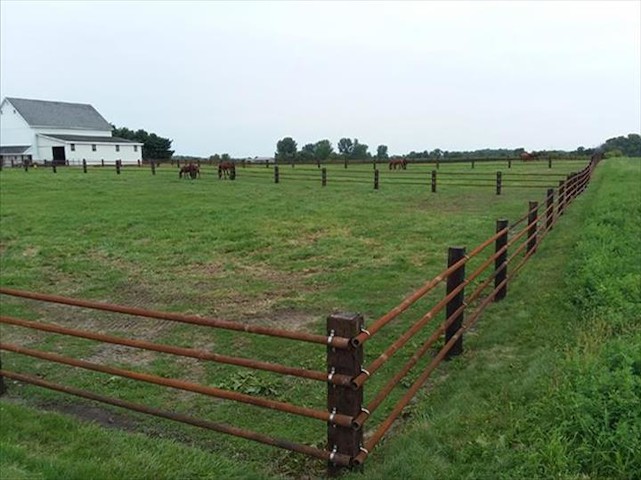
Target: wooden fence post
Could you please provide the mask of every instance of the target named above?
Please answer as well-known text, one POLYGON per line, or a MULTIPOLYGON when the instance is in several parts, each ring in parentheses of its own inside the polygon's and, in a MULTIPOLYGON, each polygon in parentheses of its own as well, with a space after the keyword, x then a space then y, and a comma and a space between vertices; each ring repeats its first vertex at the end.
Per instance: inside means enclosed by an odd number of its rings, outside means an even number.
POLYGON ((152 160, 151 159, 150 163, 152 175, 155 175, 156 173, 156 169, 155 162, 152 160))
POLYGON ((321 181, 322 187, 325 187, 327 183, 327 172, 326 167, 323 167, 321 171, 321 181))
POLYGON ((552 157, 549 157, 548 160, 548 168, 551 169, 552 167, 552 157))
POLYGON ((121 169, 120 160, 116 160, 116 172, 119 176, 121 172, 121 169))
MULTIPOLYGON (((363 387, 354 389, 349 386, 340 386, 328 382, 327 397, 328 412, 355 417, 361 413, 363 400, 363 387)), ((363 352, 362 342, 358 347, 351 346, 345 350, 327 346, 327 362, 328 374, 342 374, 353 378, 361 374, 364 357, 363 352)), ((328 424, 327 429, 327 449, 353 458, 359 453, 362 444, 363 430, 328 424)), ((353 338, 362 331, 364 324, 363 316, 355 313, 341 313, 330 315, 327 319, 327 337, 335 336, 353 338)), ((328 461, 327 466, 327 474, 331 477, 335 477, 341 474, 344 469, 328 461)))
POLYGON ((11 166, 12 168, 15 167, 15 163, 13 158, 11 158, 11 166))
MULTIPOLYGON (((507 279, 507 264, 508 252, 507 254, 507 247, 504 252, 498 255, 495 261, 495 270, 496 274, 494 284, 496 289, 503 281, 507 279)), ((508 219, 500 219, 496 221, 496 233, 505 230, 504 234, 498 237, 495 242, 495 253, 497 253, 503 248, 507 246, 508 240, 508 234, 507 230, 508 226, 508 219)), ((507 281, 496 293, 494 299, 495 302, 505 298, 507 291, 507 281)))
POLYGON ((431 175, 431 191, 432 193, 436 193, 437 189, 437 174, 436 170, 432 170, 431 175))
POLYGON ((501 171, 497 171, 496 174, 496 195, 501 195, 502 185, 502 173, 501 171))
POLYGON ((233 181, 236 179, 236 167, 234 163, 231 168, 230 176, 230 180, 233 181))
POLYGON ((551 230, 554 220, 554 190, 555 189, 551 188, 547 190, 546 213, 546 226, 547 230, 551 230))
POLYGON ((83 159, 82 161, 83 169, 83 173, 87 174, 87 164, 86 159, 83 159))
POLYGON ((508 158, 508 168, 512 169, 511 168, 512 162, 512 159, 510 158, 508 158))
POLYGON ((528 241, 526 251, 528 253, 535 253, 536 249, 537 241, 538 210, 538 202, 534 201, 529 201, 528 226, 528 241))
POLYGON ((475 161, 473 158, 471 161, 471 168, 474 169, 475 167, 475 161))
POLYGON ((348 161, 347 163, 347 157, 345 157, 344 160, 344 167, 345 169, 349 168, 347 166, 348 161))
POLYGON ((279 182, 279 167, 280 166, 276 165, 274 167, 274 183, 278 184, 279 182))
POLYGON ((436 159, 436 168, 439 169, 440 169, 440 162, 438 156, 436 159))
MULTIPOLYGON (((0 375, 0 395, 3 395, 5 392, 6 394, 7 389, 6 385, 4 381, 4 377, 0 375)), ((0 355, 0 371, 2 368, 2 359, 0 355)))
POLYGON ((374 189, 377 190, 379 189, 379 170, 377 169, 375 170, 374 171, 374 189))
POLYGON ((27 161, 23 160, 23 167, 25 172, 28 172, 29 168, 29 165, 27 161))
POLYGON ((52 169, 53 173, 57 173, 57 170, 56 166, 55 161, 52 161, 52 169))
MULTIPOLYGON (((460 285, 465 279, 465 263, 447 277, 446 294, 448 295, 460 285)), ((462 288, 459 293, 452 298, 446 305, 446 318, 450 318, 463 304, 464 300, 464 288, 462 288)), ((461 312, 446 330, 445 335, 445 341, 446 343, 456 334, 463 324, 464 318, 464 312, 461 312)), ((448 250, 448 268, 450 267, 465 257, 465 247, 450 247, 448 250)), ((461 335, 448 352, 446 358, 448 359, 454 356, 459 355, 463 352, 463 335, 461 335)))
POLYGON ((105 166, 104 159, 101 159, 101 166, 104 167, 105 166))

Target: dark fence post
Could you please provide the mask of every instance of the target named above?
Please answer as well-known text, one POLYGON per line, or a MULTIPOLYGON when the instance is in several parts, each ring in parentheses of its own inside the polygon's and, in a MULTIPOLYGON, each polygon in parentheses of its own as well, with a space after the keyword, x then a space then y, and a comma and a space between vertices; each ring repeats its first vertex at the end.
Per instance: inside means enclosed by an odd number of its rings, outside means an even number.
POLYGON ((432 170, 431 175, 431 191, 432 193, 436 193, 437 189, 437 174, 436 170, 432 170))
POLYGON ((474 169, 475 167, 475 161, 473 158, 471 161, 471 168, 474 169))
POLYGON ((15 163, 13 158, 11 158, 11 166, 12 168, 15 167, 15 163))
MULTIPOLYGON (((495 270, 496 274, 494 284, 496 290, 503 281, 507 279, 507 262, 508 252, 507 254, 507 248, 495 258, 495 270)), ((507 246, 508 240, 508 219, 500 219, 496 221, 496 234, 504 230, 506 231, 495 240, 495 253, 497 253, 503 248, 507 246)), ((494 299, 495 302, 505 298, 507 291, 507 281, 496 293, 494 299)))
POLYGON ((375 170, 374 171, 374 189, 377 190, 379 189, 379 170, 377 169, 375 170))
MULTIPOLYGON (((355 417, 361 413, 363 400, 363 387, 354 389, 349 386, 340 386, 328 382, 327 399, 328 412, 355 417)), ((345 375, 353 378, 361 374, 363 362, 363 348, 362 343, 357 347, 350 346, 346 349, 337 349, 331 346, 327 346, 327 362, 328 374, 336 374, 345 375)), ((327 449, 354 458, 359 452, 362 444, 363 430, 328 424, 327 429, 327 449)), ((330 315, 327 319, 327 335, 352 338, 360 333, 364 325, 363 316, 355 313, 341 313, 330 315)), ((327 466, 327 473, 329 477, 335 477, 341 474, 344 469, 328 461, 327 466)))
POLYGON ((83 168, 83 172, 86 173, 87 173, 87 164, 86 159, 83 159, 82 162, 83 168))
POLYGON ((121 167, 120 160, 116 160, 116 172, 119 176, 121 172, 121 167))
POLYGON ((501 171, 497 171, 496 174, 496 195, 501 195, 502 185, 502 173, 501 171))
POLYGON ((526 251, 528 253, 535 253, 536 249, 537 241, 537 236, 536 234, 538 222, 538 202, 534 201, 529 201, 528 226, 528 241, 526 251))
POLYGON ((57 170, 56 166, 55 161, 52 161, 52 169, 53 173, 57 173, 57 170))
POLYGON ((558 190, 559 190, 558 203, 558 216, 563 215, 564 210, 565 194, 565 182, 564 180, 560 180, 558 190))
POLYGON ((347 161, 347 157, 345 157, 344 160, 344 168, 347 169, 347 163, 348 163, 347 161))
MULTIPOLYGON (((465 281, 465 262, 461 266, 447 277, 446 294, 448 295, 465 281)), ((464 287, 447 303, 446 310, 446 319, 451 317, 463 304, 464 300, 464 287)), ((445 341, 446 343, 456 334, 463 324, 464 316, 464 312, 461 312, 446 330, 445 335, 445 341)), ((465 257, 465 247, 450 247, 448 250, 448 268, 455 264, 465 257)), ((449 351, 446 358, 450 358, 463 353, 463 336, 461 335, 449 351)))
POLYGON ((105 166, 104 159, 101 159, 101 166, 104 167, 105 166))
POLYGON ((440 169, 440 162, 438 156, 436 159, 436 168, 439 169, 440 169))
POLYGON ((551 230, 554 220, 554 190, 555 189, 551 188, 547 190, 546 213, 546 226, 547 230, 551 230))
POLYGON ((508 158, 508 168, 512 169, 511 168, 512 162, 512 159, 510 158, 508 158))
POLYGON ((233 181, 236 179, 236 169, 235 164, 233 164, 231 169, 230 176, 230 180, 233 181))
POLYGON ((318 158, 316 159, 317 167, 318 168, 320 169, 321 168, 320 159, 318 158))
POLYGON ((373 169, 376 170, 377 168, 377 164, 376 157, 374 157, 373 162, 373 169))
POLYGON ((26 171, 27 173, 29 169, 29 165, 28 162, 23 160, 23 165, 25 173, 26 171))
MULTIPOLYGON (((4 380, 4 377, 0 375, 0 395, 3 395, 7 390, 4 380)), ((0 356, 0 371, 2 368, 2 360, 0 356)))
POLYGON ((321 183, 323 187, 325 187, 327 182, 327 172, 326 167, 323 167, 321 171, 321 183))
POLYGON ((279 182, 279 167, 280 166, 276 165, 274 167, 274 183, 278 184, 279 182))
POLYGON ((548 168, 551 169, 552 167, 552 157, 549 157, 548 160, 548 168))
POLYGON ((155 162, 152 160, 151 159, 150 163, 152 175, 155 175, 156 173, 156 169, 155 162))

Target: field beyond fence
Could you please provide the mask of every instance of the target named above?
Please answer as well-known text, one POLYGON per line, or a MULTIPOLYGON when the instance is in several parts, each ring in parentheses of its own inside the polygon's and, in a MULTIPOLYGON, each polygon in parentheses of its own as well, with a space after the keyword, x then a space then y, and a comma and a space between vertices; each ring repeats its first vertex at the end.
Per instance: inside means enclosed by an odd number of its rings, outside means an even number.
MULTIPOLYGON (((468 166, 476 171, 470 176, 458 166, 440 165, 436 174, 422 165, 411 165, 405 171, 357 171, 350 176, 333 165, 334 170, 310 167, 239 167, 235 182, 271 182, 285 184, 289 181, 317 182, 319 187, 341 182, 368 185, 374 190, 393 186, 422 187, 435 194, 449 187, 489 188, 499 196, 504 188, 544 190, 546 195, 524 208, 521 215, 513 219, 496 219, 493 234, 471 249, 452 247, 447 252, 448 261, 443 270, 382 315, 367 324, 361 314, 335 313, 328 316, 324 333, 314 333, 197 315, 42 293, 3 286, 0 291, 5 297, 43 303, 42 311, 54 311, 59 305, 180 324, 190 328, 195 326, 227 332, 227 342, 257 342, 269 337, 272 348, 280 342, 295 342, 298 349, 317 347, 325 352, 326 368, 284 365, 277 361, 258 360, 244 356, 238 348, 231 354, 213 353, 210 348, 175 345, 102 332, 102 328, 79 328, 54 322, 35 321, 16 314, 1 316, 0 323, 37 332, 45 332, 112 345, 169 354, 205 363, 222 364, 315 382, 316 389, 326 390, 326 408, 312 407, 272 398, 264 386, 243 389, 199 383, 171 372, 167 375, 144 373, 122 365, 108 365, 89 355, 70 356, 66 349, 48 348, 38 349, 3 338, 0 348, 5 352, 0 377, 223 433, 301 453, 325 461, 330 475, 362 465, 440 363, 461 353, 465 334, 478 320, 486 307, 509 294, 509 286, 574 199, 586 189, 600 157, 593 157, 583 168, 567 173, 575 166, 562 163, 546 166, 549 172, 542 172, 540 166, 522 165, 523 170, 492 175, 477 173, 490 164, 468 166), (215 399, 237 402, 315 422, 327 428, 325 445, 312 445, 255 431, 247 426, 241 427, 163 409, 119 397, 117 389, 110 395, 94 392, 82 385, 64 385, 64 375, 56 382, 28 371, 30 364, 18 359, 24 357, 38 360, 37 365, 62 365, 155 385, 215 399), (368 347, 380 338, 388 343, 372 357, 367 354, 368 347), (407 311, 419 319, 398 325, 395 321, 407 311), (395 367, 384 380, 377 380, 380 373, 391 365, 395 367), (427 337, 417 341, 428 325, 437 324, 427 337), (445 296, 438 295, 435 288, 446 285, 445 296), (370 435, 363 435, 378 414, 370 435), (239 341, 237 333, 253 339, 239 341), (397 393, 402 383, 407 389, 403 394, 397 393), (365 396, 365 387, 374 386, 365 396)), ((115 174, 128 175, 146 171, 144 167, 129 167, 115 174)), ((13 308, 17 312, 29 310, 20 303, 13 308)), ((205 177, 215 174, 203 169, 205 177)), ((170 167, 163 166, 158 173, 170 167)))

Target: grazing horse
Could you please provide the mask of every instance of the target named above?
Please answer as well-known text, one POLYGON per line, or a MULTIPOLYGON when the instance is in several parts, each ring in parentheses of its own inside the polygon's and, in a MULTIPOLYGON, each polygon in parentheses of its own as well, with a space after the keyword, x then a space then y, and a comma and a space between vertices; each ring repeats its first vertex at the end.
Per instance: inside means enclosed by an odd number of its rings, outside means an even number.
POLYGON ((520 156, 521 160, 526 161, 536 160, 540 155, 540 153, 536 152, 530 152, 532 153, 524 152, 520 154, 520 156))
POLYGON ((184 166, 180 168, 179 174, 179 178, 189 178, 193 179, 200 178, 200 171, 199 166, 193 163, 189 163, 189 164, 184 166))
POLYGON ((403 158, 396 158, 390 160, 388 165, 390 170, 394 169, 395 171, 397 168, 401 169, 406 170, 407 166, 407 160, 403 158))
POLYGON ((218 175, 219 179, 226 178, 235 179, 235 163, 230 161, 227 161, 219 163, 218 168, 218 175))

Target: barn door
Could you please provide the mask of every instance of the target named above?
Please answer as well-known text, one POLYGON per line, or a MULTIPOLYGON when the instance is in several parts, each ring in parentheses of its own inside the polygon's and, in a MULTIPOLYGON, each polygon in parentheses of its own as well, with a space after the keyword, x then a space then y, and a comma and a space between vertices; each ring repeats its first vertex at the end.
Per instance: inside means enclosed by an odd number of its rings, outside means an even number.
POLYGON ((63 147, 52 147, 52 152, 53 164, 56 165, 66 165, 65 148, 63 147))

